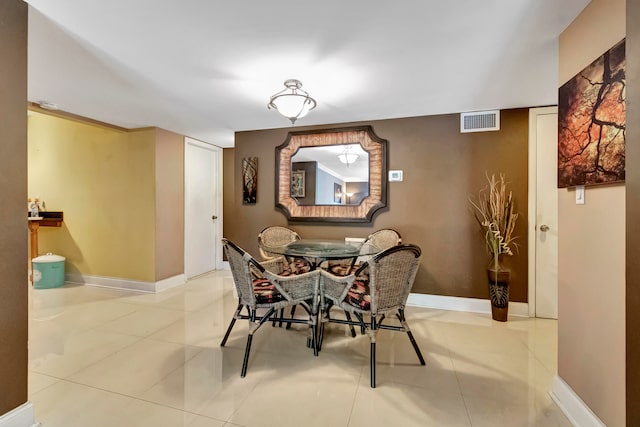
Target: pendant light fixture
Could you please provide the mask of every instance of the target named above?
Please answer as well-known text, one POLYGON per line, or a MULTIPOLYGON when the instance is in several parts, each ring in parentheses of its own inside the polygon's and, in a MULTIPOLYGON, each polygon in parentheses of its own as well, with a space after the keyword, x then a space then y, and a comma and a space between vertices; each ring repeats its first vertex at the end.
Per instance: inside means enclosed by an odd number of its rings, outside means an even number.
POLYGON ((307 115, 309 111, 316 107, 316 101, 305 91, 301 89, 302 84, 299 80, 293 79, 289 79, 284 82, 285 89, 271 96, 268 108, 277 110, 282 115, 290 120, 292 124, 295 124, 296 120, 307 115))
POLYGON ((348 167, 349 167, 349 165, 354 163, 359 157, 359 155, 350 151, 351 147, 347 146, 343 152, 337 155, 338 159, 348 167))

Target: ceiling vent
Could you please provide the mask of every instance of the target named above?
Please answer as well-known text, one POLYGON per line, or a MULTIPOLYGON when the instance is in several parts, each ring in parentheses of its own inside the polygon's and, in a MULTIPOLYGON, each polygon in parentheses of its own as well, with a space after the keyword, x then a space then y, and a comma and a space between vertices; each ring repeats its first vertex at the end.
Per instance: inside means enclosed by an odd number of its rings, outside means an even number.
POLYGON ((491 110, 489 111, 484 111, 461 113, 460 118, 461 133, 492 131, 496 131, 500 129, 500 110, 491 110))

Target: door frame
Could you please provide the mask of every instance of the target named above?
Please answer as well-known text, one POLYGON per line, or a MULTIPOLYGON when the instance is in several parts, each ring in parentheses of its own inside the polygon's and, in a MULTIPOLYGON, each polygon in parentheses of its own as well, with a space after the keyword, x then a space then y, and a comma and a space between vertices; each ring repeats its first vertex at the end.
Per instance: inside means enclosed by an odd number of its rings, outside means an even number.
POLYGON ((187 254, 187 230, 186 225, 187 211, 187 203, 186 199, 188 182, 186 170, 186 153, 188 145, 191 145, 210 150, 216 153, 215 167, 216 171, 216 192, 217 196, 215 202, 215 206, 217 218, 214 227, 216 236, 214 268, 218 270, 223 268, 223 262, 221 238, 223 235, 223 181, 223 155, 222 148, 212 144, 207 143, 185 136, 184 139, 184 164, 185 168, 184 175, 184 193, 185 223, 183 224, 184 230, 184 273, 186 276, 187 254))
POLYGON ((557 114, 558 110, 558 106, 529 108, 529 133, 528 156, 528 243, 528 303, 529 317, 536 317, 536 311, 536 232, 537 226, 536 222, 537 214, 537 126, 531 125, 536 123, 535 118, 540 115, 557 114))

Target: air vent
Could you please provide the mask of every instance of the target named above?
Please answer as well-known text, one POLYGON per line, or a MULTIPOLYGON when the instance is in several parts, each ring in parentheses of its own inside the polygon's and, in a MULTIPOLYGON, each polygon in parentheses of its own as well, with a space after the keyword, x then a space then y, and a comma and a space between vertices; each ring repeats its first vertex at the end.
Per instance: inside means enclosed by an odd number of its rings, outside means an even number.
POLYGON ((492 110, 490 111, 484 111, 461 113, 461 127, 460 131, 463 133, 473 132, 496 131, 500 129, 500 110, 492 110))

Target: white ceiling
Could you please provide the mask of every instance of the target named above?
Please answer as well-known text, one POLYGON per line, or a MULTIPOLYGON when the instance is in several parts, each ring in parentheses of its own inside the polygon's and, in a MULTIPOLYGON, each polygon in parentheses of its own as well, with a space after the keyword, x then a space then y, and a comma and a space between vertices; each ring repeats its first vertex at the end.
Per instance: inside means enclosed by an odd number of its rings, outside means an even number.
POLYGON ((557 44, 558 36, 590 0, 347 0, 327 0, 311 2, 287 0, 26 0, 31 5, 29 17, 29 100, 54 102, 62 110, 128 128, 157 126, 223 147, 234 146, 234 131, 289 127, 291 122, 266 107, 270 96, 283 88, 284 79, 297 78, 317 101, 319 106, 298 122, 297 126, 370 120, 556 104, 558 83, 557 44))

